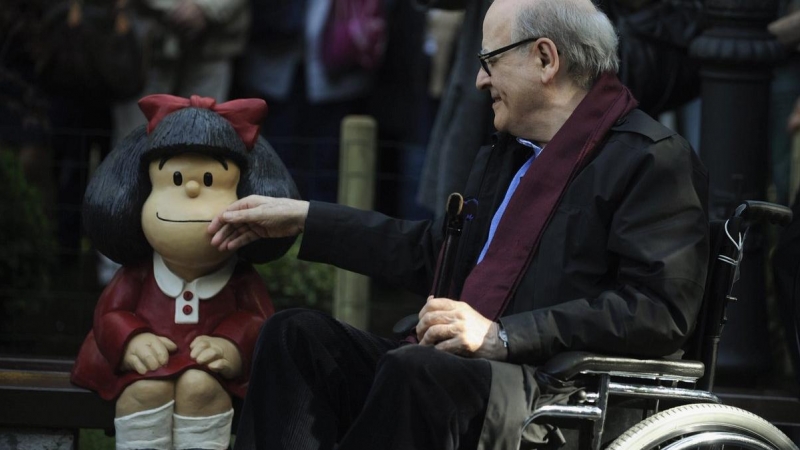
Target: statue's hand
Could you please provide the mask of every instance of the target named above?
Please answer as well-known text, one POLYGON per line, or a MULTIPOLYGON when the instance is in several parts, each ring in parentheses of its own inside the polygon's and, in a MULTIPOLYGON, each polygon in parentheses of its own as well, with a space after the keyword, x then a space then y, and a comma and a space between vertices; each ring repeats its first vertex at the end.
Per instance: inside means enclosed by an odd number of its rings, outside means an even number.
POLYGON ((169 357, 169 353, 175 351, 177 348, 176 344, 166 337, 157 336, 151 333, 142 333, 133 337, 129 342, 125 350, 121 365, 121 369, 127 371, 134 370, 143 376, 148 371, 153 371, 167 364, 169 357))
POLYGON ((206 366, 211 370, 220 374, 227 379, 231 379, 240 375, 242 371, 242 363, 241 356, 237 347, 227 339, 202 335, 194 339, 190 345, 191 352, 189 356, 198 363, 206 366))

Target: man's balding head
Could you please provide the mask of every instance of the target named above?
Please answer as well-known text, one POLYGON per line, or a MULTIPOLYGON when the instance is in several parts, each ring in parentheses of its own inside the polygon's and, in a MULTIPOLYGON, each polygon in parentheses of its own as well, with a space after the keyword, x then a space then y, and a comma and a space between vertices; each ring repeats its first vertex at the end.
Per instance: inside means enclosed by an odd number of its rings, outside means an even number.
POLYGON ((568 118, 601 74, 608 71, 616 72, 618 67, 617 36, 608 18, 594 6, 590 0, 495 0, 487 11, 483 25, 483 49, 480 57, 481 67, 476 76, 476 88, 491 92, 496 130, 544 143, 548 142, 568 118))
POLYGON ((507 17, 513 17, 511 31, 511 41, 517 41, 533 36, 549 38, 555 43, 569 75, 579 86, 588 89, 599 75, 608 71, 617 72, 619 64, 617 53, 618 37, 609 19, 589 0, 497 0, 493 3, 513 14, 507 17))

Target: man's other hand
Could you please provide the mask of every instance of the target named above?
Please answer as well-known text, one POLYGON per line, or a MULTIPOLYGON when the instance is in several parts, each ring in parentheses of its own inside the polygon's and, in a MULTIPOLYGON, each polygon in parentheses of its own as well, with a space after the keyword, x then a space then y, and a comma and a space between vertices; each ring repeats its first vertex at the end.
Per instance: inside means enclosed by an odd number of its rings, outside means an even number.
POLYGON ((468 357, 505 361, 508 355, 507 350, 498 336, 499 325, 483 316, 466 303, 444 298, 434 298, 430 296, 419 314, 420 320, 416 328, 417 337, 421 345, 435 346, 439 350, 468 357))

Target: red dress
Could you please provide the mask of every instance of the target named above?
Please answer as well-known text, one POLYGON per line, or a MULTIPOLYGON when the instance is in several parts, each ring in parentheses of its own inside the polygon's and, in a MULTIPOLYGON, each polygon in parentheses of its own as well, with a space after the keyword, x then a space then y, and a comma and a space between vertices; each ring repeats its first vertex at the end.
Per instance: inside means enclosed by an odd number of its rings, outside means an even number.
POLYGON ((263 281, 250 264, 238 262, 227 284, 214 296, 198 302, 199 324, 176 324, 176 299, 165 294, 159 287, 154 274, 153 261, 136 266, 121 268, 103 292, 95 309, 93 327, 83 343, 70 378, 74 384, 95 391, 105 400, 114 400, 129 384, 142 379, 169 379, 189 369, 201 369, 213 375, 228 392, 242 398, 246 392, 250 369, 250 361, 260 328, 265 319, 273 314, 274 309, 263 281), (200 334, 225 338, 237 345, 242 361, 242 376, 228 380, 191 360, 189 344, 200 334), (141 375, 135 371, 123 371, 119 369, 125 348, 132 337, 143 332, 148 332, 171 339, 178 347, 170 356, 167 365, 141 375))

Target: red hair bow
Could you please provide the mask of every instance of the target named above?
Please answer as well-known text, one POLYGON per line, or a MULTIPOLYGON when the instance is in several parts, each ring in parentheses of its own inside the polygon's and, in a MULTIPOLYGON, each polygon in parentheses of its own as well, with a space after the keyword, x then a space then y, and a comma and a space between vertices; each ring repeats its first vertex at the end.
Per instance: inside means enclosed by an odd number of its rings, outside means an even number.
POLYGON ((258 137, 260 125, 267 113, 267 103, 261 99, 238 99, 219 104, 212 98, 193 95, 188 99, 166 94, 153 94, 139 100, 138 105, 148 120, 147 133, 151 133, 164 117, 173 112, 190 107, 207 109, 215 112, 224 118, 231 124, 246 146, 248 150, 252 149, 258 137))

